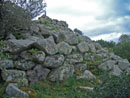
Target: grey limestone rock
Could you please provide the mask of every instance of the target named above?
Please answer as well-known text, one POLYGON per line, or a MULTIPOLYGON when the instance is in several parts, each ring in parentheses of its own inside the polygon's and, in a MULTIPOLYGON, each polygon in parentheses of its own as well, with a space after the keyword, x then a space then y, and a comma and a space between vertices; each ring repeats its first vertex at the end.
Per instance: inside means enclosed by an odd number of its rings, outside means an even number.
POLYGON ((88 44, 88 46, 91 52, 95 53, 96 51, 95 45, 93 43, 89 43, 91 44, 88 44))
POLYGON ((44 68, 40 65, 38 65, 32 70, 27 71, 27 76, 28 80, 32 83, 37 83, 35 82, 41 81, 46 79, 50 71, 49 69, 45 68, 44 68))
POLYGON ((130 64, 128 60, 126 59, 122 60, 119 60, 118 63, 119 68, 124 71, 128 69, 129 67, 130 69, 130 64))
POLYGON ((14 68, 14 65, 12 60, 0 60, 0 69, 6 68, 6 69, 10 68, 14 68))
POLYGON ((89 50, 89 46, 87 42, 82 42, 77 45, 77 46, 80 52, 83 53, 90 51, 89 50))
POLYGON ((43 51, 47 54, 49 55, 53 55, 57 53, 57 48, 53 38, 49 38, 47 39, 41 39, 36 42, 34 46, 43 51))
POLYGON ((74 72, 74 68, 73 65, 72 65, 65 63, 64 66, 58 68, 51 71, 48 78, 49 78, 49 80, 53 82, 66 80, 67 79, 72 76, 74 72))
POLYGON ((39 63, 44 63, 45 55, 46 54, 42 51, 40 51, 33 53, 32 56, 33 61, 35 61, 39 63))
POLYGON ((85 71, 82 76, 77 76, 77 80, 86 79, 96 79, 96 76, 91 73, 90 71, 86 70, 85 71))
POLYGON ((67 56, 66 61, 67 62, 70 64, 80 63, 83 62, 83 58, 82 54, 75 53, 77 54, 71 54, 67 56))
POLYGON ((122 76, 121 75, 123 71, 116 65, 114 65, 112 71, 110 71, 110 75, 118 76, 122 76))
POLYGON ((75 45, 78 44, 78 37, 74 34, 75 33, 71 31, 67 31, 61 30, 63 31, 60 31, 57 37, 57 41, 56 39, 57 43, 64 41, 71 45, 75 45))
POLYGON ((56 55, 52 56, 48 56, 45 58, 45 62, 44 62, 43 66, 49 68, 56 68, 62 66, 64 61, 64 56, 62 55, 56 55))
POLYGON ((75 72, 82 72, 86 70, 87 68, 87 64, 81 64, 83 63, 79 64, 75 64, 74 66, 75 72))
POLYGON ((72 52, 72 48, 68 43, 64 42, 61 42, 57 44, 58 52, 60 52, 66 55, 71 53, 72 52))
POLYGON ((98 68, 103 70, 108 71, 112 70, 113 68, 116 63, 116 61, 110 60, 107 61, 99 65, 98 68))
POLYGON ((9 97, 22 98, 29 98, 29 95, 25 92, 21 90, 19 88, 18 89, 16 85, 15 87, 15 85, 11 83, 11 84, 8 85, 6 89, 6 93, 9 97))
POLYGON ((16 54, 21 52, 29 48, 29 46, 30 48, 32 44, 33 45, 35 41, 29 40, 30 39, 22 40, 10 39, 10 41, 9 39, 7 43, 9 48, 8 47, 8 51, 12 53, 12 54, 16 54))
POLYGON ((26 78, 26 73, 24 71, 14 70, 3 70, 2 72, 2 76, 3 80, 8 81, 12 81, 17 82, 19 87, 26 86, 28 85, 28 80, 26 78))
POLYGON ((27 61, 23 59, 19 59, 21 60, 14 61, 15 67, 18 69, 24 70, 28 70, 32 69, 35 65, 36 64, 31 61, 27 61))

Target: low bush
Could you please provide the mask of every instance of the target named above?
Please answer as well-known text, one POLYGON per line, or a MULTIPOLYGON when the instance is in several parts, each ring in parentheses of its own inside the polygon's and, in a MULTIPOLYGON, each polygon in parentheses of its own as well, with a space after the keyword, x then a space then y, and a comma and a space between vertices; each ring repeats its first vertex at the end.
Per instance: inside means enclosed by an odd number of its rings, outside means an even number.
POLYGON ((106 78, 106 76, 102 78, 103 80, 101 84, 95 86, 94 93, 92 93, 91 98, 130 98, 130 75, 122 75, 121 77, 111 76, 107 76, 106 78))

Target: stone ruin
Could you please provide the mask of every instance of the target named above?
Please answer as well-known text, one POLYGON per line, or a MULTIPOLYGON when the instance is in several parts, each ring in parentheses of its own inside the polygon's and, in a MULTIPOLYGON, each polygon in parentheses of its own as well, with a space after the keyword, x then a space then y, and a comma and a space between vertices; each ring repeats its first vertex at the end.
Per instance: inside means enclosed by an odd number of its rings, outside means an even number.
POLYGON ((19 89, 21 87, 26 87, 30 84, 32 83, 36 83, 40 81, 48 80, 52 82, 60 82, 66 80, 75 74, 78 80, 83 79, 94 79, 97 77, 88 69, 89 67, 89 63, 98 61, 97 65, 98 69, 100 69, 106 71, 111 75, 119 76, 123 73, 125 73, 130 74, 130 64, 127 59, 123 59, 113 53, 111 53, 106 49, 102 48, 100 44, 93 41, 88 37, 75 32, 69 28, 68 29, 68 24, 64 21, 59 21, 55 19, 52 19, 46 16, 43 16, 32 25, 31 24, 29 32, 23 33, 22 36, 25 36, 25 39, 19 38, 12 33, 8 35, 8 39, 3 42, 9 46, 4 50, 7 52, 11 55, 11 59, 1 60, 0 61, 0 68, 2 80, 6 81, 12 81, 16 82, 17 86, 11 84, 6 88, 6 92, 9 96, 13 97, 14 96, 12 92, 10 91, 14 91, 14 92, 19 94, 23 98, 28 98, 28 95, 24 92, 19 89), (82 74, 78 75, 75 73, 80 73, 82 74))

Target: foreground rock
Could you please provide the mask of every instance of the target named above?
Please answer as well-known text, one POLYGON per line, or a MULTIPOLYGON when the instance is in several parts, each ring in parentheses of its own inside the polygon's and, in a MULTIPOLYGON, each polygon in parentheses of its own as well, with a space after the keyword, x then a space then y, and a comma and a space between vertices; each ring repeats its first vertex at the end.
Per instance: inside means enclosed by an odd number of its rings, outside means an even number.
POLYGON ((32 70, 27 71, 27 76, 28 80, 32 83, 34 83, 45 80, 47 77, 50 71, 49 69, 45 68, 44 68, 40 65, 38 65, 32 70))
POLYGON ((59 42, 61 43, 57 44, 57 47, 59 52, 64 54, 67 55, 71 53, 72 52, 72 48, 69 44, 64 42, 59 42))
POLYGON ((43 51, 49 55, 53 55, 57 53, 57 48, 55 43, 53 39, 54 38, 50 38, 46 39, 41 39, 36 42, 34 46, 43 51))
POLYGON ((14 70, 3 70, 2 72, 2 76, 3 80, 8 81, 13 81, 19 84, 17 85, 20 87, 24 87, 28 86, 28 80, 26 78, 26 73, 24 71, 14 70))
POLYGON ((90 71, 86 70, 83 74, 82 76, 77 76, 77 80, 88 79, 88 80, 92 79, 96 79, 96 76, 91 73, 90 71))
POLYGON ((36 42, 28 39, 26 40, 21 40, 11 39, 10 41, 9 39, 7 43, 9 47, 8 49, 10 50, 7 50, 13 54, 16 54, 21 52, 31 47, 31 45, 32 45, 36 42))
POLYGON ((9 84, 6 89, 6 93, 9 97, 16 98, 29 98, 29 95, 25 92, 21 90, 18 88, 17 87, 15 84, 9 84))
POLYGON ((67 79, 72 76, 73 76, 74 70, 74 69, 73 65, 72 65, 65 63, 64 66, 58 68, 53 70, 49 75, 49 80, 53 82, 66 80, 67 79))
POLYGON ((14 68, 14 65, 12 60, 0 60, 0 69, 5 69, 3 68, 9 69, 10 68, 14 68))
POLYGON ((56 55, 54 56, 47 56, 46 58, 43 66, 49 68, 56 68, 62 66, 62 65, 64 61, 64 56, 62 55, 56 55))

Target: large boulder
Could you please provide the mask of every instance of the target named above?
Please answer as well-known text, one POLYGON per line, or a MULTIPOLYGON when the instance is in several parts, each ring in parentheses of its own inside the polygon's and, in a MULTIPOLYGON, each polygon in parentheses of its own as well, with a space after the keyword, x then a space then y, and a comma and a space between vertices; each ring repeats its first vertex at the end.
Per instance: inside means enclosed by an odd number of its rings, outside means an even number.
POLYGON ((108 71, 112 70, 113 68, 116 63, 116 61, 110 60, 107 61, 99 65, 98 68, 103 70, 108 71))
MULTIPOLYGON (((45 53, 42 51, 36 49, 33 49, 25 51, 20 54, 21 59, 23 59, 27 61, 33 61, 39 63, 43 63, 45 58, 45 53)), ((18 57, 17 56, 17 58, 18 58, 18 57)))
POLYGON ((47 54, 49 55, 53 55, 57 53, 57 48, 53 38, 51 37, 47 39, 41 39, 37 41, 34 45, 34 46, 43 51, 47 54))
POLYGON ((71 54, 67 56, 66 61, 67 62, 70 64, 80 63, 83 62, 83 56, 81 54, 75 53, 77 54, 71 54))
POLYGON ((78 44, 78 38, 74 33, 74 32, 69 31, 71 32, 67 31, 69 32, 65 31, 60 31, 60 32, 57 37, 57 41, 56 39, 57 43, 64 41, 70 44, 70 45, 74 45, 78 44))
POLYGON ((26 70, 31 70, 35 65, 36 64, 31 61, 27 61, 23 59, 19 59, 21 60, 14 61, 14 64, 17 69, 26 70))
POLYGON ((122 70, 116 65, 114 65, 112 70, 110 71, 110 75, 119 76, 121 76, 122 72, 122 70))
POLYGON ((89 51, 89 47, 87 42, 82 42, 77 45, 77 46, 80 52, 83 53, 88 52, 89 51))
POLYGON ((60 52, 66 55, 70 54, 72 52, 72 48, 68 43, 64 42, 59 42, 61 43, 57 44, 58 52, 60 52))
POLYGON ((44 63, 45 55, 46 54, 42 51, 40 51, 33 53, 32 56, 33 61, 37 62, 38 63, 42 63, 40 64, 44 63))
POLYGON ((78 36, 78 41, 80 42, 84 42, 84 41, 88 43, 91 43, 92 41, 89 37, 81 35, 79 35, 75 34, 78 36))
POLYGON ((82 72, 86 70, 87 68, 87 64, 81 64, 83 63, 79 64, 75 64, 74 66, 75 72, 82 72))
POLYGON ((6 67, 6 69, 10 68, 14 68, 14 65, 12 60, 0 60, 0 69, 5 69, 6 67))
POLYGON ((6 89, 6 93, 9 97, 14 98, 29 98, 29 95, 25 92, 19 89, 16 85, 11 83, 11 84, 8 85, 6 89))
POLYGON ((65 63, 64 66, 58 68, 51 71, 48 78, 49 78, 49 80, 53 82, 66 80, 67 79, 72 76, 74 72, 74 68, 73 65, 72 65, 65 63))
MULTIPOLYGON (((19 58, 20 56, 22 60, 23 59, 29 61, 30 60, 31 62, 32 58, 32 54, 26 51, 24 51, 20 54, 19 58)), ((18 57, 17 58, 18 60, 18 57)))
POLYGON ((6 81, 12 81, 17 82, 19 87, 23 87, 28 85, 28 80, 26 78, 26 73, 24 71, 14 70, 3 70, 1 75, 3 80, 6 81))
POLYGON ((115 55, 114 53, 110 53, 109 56, 110 54, 109 59, 117 61, 120 60, 124 60, 119 56, 115 55))
POLYGON ((102 48, 102 46, 98 43, 93 43, 96 49, 97 50, 101 50, 102 48))
POLYGON ((46 38, 47 37, 51 36, 51 32, 48 30, 50 29, 48 29, 42 24, 38 24, 38 26, 40 30, 39 29, 40 32, 39 33, 46 38))
POLYGON ((32 70, 27 71, 27 77, 30 82, 33 83, 44 80, 46 79, 48 74, 49 74, 50 70, 46 68, 44 68, 40 65, 38 65, 32 70))
POLYGON ((119 60, 118 63, 119 68, 124 71, 130 68, 130 64, 128 60, 126 59, 122 60, 119 60))
POLYGON ((109 60, 105 62, 98 66, 98 68, 104 70, 104 71, 108 71, 110 75, 119 76, 121 75, 123 71, 121 70, 117 64, 119 64, 115 61, 113 60, 109 60))
POLYGON ((89 43, 91 44, 88 44, 88 46, 91 52, 95 53, 96 51, 95 45, 93 43, 89 43))
POLYGON ((64 61, 64 56, 62 55, 56 55, 52 56, 48 56, 45 58, 45 62, 44 62, 43 66, 49 68, 56 68, 62 66, 64 61))
POLYGON ((32 43, 33 45, 35 41, 29 40, 30 39, 25 40, 21 40, 11 39, 10 40, 9 39, 7 43, 9 47, 8 50, 10 52, 13 54, 16 54, 21 52, 31 47, 32 45, 32 43))

